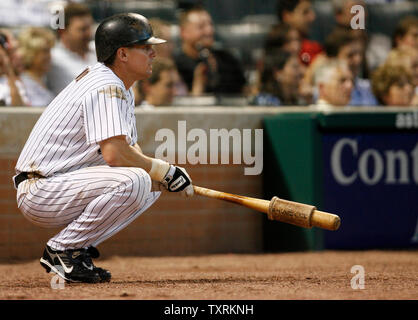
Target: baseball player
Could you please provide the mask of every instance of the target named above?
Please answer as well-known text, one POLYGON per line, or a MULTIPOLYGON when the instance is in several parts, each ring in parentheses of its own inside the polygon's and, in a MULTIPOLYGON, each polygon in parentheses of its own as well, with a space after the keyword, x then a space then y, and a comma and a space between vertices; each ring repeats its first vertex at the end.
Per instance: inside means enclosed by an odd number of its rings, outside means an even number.
POLYGON ((96 246, 121 230, 148 209, 159 197, 164 187, 172 192, 179 192, 189 196, 193 195, 192 181, 184 169, 144 155, 138 143, 134 111, 134 96, 131 87, 135 81, 148 78, 152 72, 152 62, 155 56, 153 45, 163 44, 165 40, 154 37, 148 21, 144 16, 132 13, 116 15, 106 19, 98 26, 95 36, 96 53, 99 63, 87 68, 70 83, 47 107, 35 125, 17 161, 16 174, 13 178, 17 192, 17 204, 24 216, 34 224, 44 227, 64 227, 61 231, 48 241, 40 262, 47 272, 51 271, 70 282, 84 282, 93 283, 110 280, 111 275, 109 271, 95 266, 91 259, 100 256, 96 246))

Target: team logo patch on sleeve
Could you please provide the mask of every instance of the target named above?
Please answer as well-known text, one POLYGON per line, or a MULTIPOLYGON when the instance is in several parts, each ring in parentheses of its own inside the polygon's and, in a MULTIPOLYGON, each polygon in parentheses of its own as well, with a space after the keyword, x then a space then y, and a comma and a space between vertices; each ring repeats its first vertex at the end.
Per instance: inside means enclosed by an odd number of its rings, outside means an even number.
POLYGON ((105 88, 98 91, 98 93, 106 94, 107 97, 111 98, 115 97, 122 100, 127 100, 126 96, 125 95, 122 91, 121 89, 116 86, 109 86, 105 88))

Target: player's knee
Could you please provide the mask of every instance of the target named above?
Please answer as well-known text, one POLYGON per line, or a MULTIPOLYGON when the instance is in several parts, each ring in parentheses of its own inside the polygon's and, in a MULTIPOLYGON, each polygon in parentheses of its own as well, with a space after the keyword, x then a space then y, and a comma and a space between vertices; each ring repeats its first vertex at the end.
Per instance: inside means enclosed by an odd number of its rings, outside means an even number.
POLYGON ((130 197, 133 202, 133 204, 139 208, 143 206, 145 201, 149 195, 151 191, 152 181, 149 175, 144 169, 140 168, 128 168, 129 175, 130 193, 130 197))

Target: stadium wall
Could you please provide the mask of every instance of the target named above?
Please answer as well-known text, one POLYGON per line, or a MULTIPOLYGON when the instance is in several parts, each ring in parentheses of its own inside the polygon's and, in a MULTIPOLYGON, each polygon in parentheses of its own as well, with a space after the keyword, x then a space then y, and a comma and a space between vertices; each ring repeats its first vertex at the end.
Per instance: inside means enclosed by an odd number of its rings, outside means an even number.
MULTIPOLYGON (((185 199, 177 195, 164 194, 156 204, 126 228, 99 246, 103 256, 118 255, 139 255, 150 256, 173 255, 192 255, 210 253, 255 253, 263 251, 262 228, 263 215, 230 203, 196 196, 191 199, 185 199)), ((1 108, 0 115, 0 259, 31 259, 39 257, 47 240, 60 229, 44 229, 33 225, 26 220, 16 206, 16 192, 11 181, 17 159, 33 127, 43 110, 42 108, 1 108)), ((242 108, 226 107, 202 108, 198 107, 178 108, 167 107, 154 110, 136 110, 139 143, 145 154, 152 156, 162 141, 156 141, 156 132, 161 129, 171 130, 179 138, 179 122, 186 125, 186 133, 195 128, 199 128, 206 132, 208 137, 210 129, 237 129, 242 133, 244 129, 250 129, 255 140, 254 130, 262 128, 263 117, 279 112, 278 108, 242 108)), ((244 169, 252 166, 244 164, 233 164, 232 150, 230 150, 229 164, 179 164, 187 169, 196 185, 256 197, 262 197, 262 175, 244 175, 244 169)), ((189 140, 187 147, 194 143, 189 140)))
MULTIPOLYGON (((264 215, 234 204, 197 196, 191 199, 185 199, 176 194, 164 194, 156 204, 126 228, 99 246, 103 255, 140 256, 193 255, 216 253, 256 253, 268 251, 292 251, 334 249, 360 249, 409 248, 418 246, 418 204, 416 195, 418 182, 418 108, 346 108, 329 112, 319 112, 309 108, 213 107, 168 107, 152 110, 136 110, 139 143, 145 154, 155 157, 174 156, 170 161, 186 168, 196 185, 238 194, 267 199, 275 195, 290 200, 315 205, 321 210, 338 214, 343 222, 337 232, 325 231, 317 228, 307 229, 269 220, 264 215), (197 163, 195 149, 198 144, 207 154, 203 157, 207 163, 197 163), (211 135, 213 131, 224 136, 215 148, 211 135), (256 139, 261 130, 263 139, 256 139)), ((11 181, 18 156, 43 108, 0 108, 0 260, 39 258, 46 241, 60 230, 39 228, 26 221, 16 206, 16 194, 11 181)))

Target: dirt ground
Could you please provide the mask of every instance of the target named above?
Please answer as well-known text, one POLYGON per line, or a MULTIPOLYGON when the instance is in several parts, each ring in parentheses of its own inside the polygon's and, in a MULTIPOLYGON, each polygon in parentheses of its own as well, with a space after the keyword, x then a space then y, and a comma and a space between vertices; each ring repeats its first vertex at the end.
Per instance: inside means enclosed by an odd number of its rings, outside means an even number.
MULTIPOLYGON (((97 284, 65 284, 63 289, 51 289, 52 274, 46 274, 37 261, 8 263, 0 263, 0 299, 89 299, 182 300, 234 300, 321 299, 360 299, 364 300, 373 299, 395 299, 418 300, 418 251, 414 251, 333 251, 298 253, 259 254, 229 254, 181 257, 114 257, 104 260, 98 259, 95 264, 111 270, 113 277, 111 283, 97 284), (352 290, 351 281, 356 274, 350 272, 353 265, 361 265, 364 269, 364 289, 352 290)), ((55 282, 55 288, 60 286, 55 282)))

